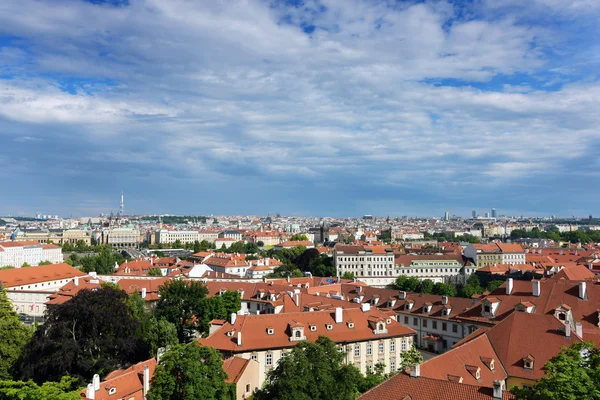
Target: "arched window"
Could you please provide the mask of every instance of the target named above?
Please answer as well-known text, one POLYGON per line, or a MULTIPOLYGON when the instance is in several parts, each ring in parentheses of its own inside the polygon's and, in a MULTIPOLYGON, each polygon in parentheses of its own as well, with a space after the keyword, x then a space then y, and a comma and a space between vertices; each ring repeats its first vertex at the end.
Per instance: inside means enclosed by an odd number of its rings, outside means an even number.
POLYGON ((301 336, 301 334, 299 330, 296 330, 295 335, 296 338, 300 338, 301 336))

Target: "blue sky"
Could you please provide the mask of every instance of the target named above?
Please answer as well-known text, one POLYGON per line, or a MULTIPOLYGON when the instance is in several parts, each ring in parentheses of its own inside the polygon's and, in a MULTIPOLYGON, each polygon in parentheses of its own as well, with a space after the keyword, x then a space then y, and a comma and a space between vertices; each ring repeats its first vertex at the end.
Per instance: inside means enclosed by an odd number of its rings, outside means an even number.
POLYGON ((323 216, 392 215, 441 215, 445 210, 462 216, 496 207, 502 215, 598 215, 600 164, 597 156, 600 144, 600 27, 600 1, 592 0, 367 1, 363 0, 222 0, 218 1, 108 0, 3 0, 0 4, 0 161, 4 173, 0 175, 0 214, 30 215, 36 212, 82 216, 117 210, 121 190, 125 191, 127 213, 228 214, 286 214, 323 216))

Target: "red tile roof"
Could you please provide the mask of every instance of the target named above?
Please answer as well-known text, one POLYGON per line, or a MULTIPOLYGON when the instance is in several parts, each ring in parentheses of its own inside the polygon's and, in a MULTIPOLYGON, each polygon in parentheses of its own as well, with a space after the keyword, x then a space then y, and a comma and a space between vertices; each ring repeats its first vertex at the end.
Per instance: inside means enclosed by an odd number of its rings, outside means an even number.
POLYGON ((223 361, 223 370, 227 373, 228 377, 226 380, 227 383, 237 383, 241 377, 246 368, 251 361, 251 360, 238 357, 231 357, 223 361))
MULTIPOLYGON (((404 372, 399 372, 387 380, 363 394, 357 399, 364 400, 402 400, 406 399, 415 400, 493 400, 493 392, 491 388, 481 387, 459 383, 445 379, 441 380, 424 377, 413 378, 404 372)), ((509 392, 504 391, 502 400, 506 400, 515 398, 509 392)))
POLYGON ((32 267, 24 268, 17 268, 5 270, 0 270, 0 280, 4 287, 8 287, 25 285, 49 281, 53 281, 73 278, 77 276, 86 276, 86 274, 67 264, 62 263, 60 264, 55 264, 32 267))

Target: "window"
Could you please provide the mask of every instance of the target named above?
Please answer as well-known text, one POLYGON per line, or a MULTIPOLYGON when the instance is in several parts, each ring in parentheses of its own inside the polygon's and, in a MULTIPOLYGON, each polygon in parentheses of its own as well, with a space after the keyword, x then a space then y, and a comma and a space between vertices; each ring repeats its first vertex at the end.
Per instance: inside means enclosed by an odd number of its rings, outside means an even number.
POLYGON ((390 343, 390 352, 393 353, 395 352, 395 340, 391 340, 390 343))
POLYGON ((367 357, 368 356, 372 355, 372 345, 371 343, 367 343, 366 349, 367 353, 367 357))
POLYGON ((251 356, 251 360, 256 361, 257 361, 257 354, 252 354, 251 356))
POLYGON ((458 326, 456 324, 452 324, 452 329, 453 333, 457 333, 458 331, 458 326))
POLYGON ((295 335, 296 338, 300 338, 301 337, 301 333, 300 330, 296 330, 295 335))
POLYGON ((379 342, 378 346, 378 350, 379 354, 383 354, 384 352, 384 342, 379 342))
POLYGON ((246 387, 246 393, 249 393, 250 391, 250 384, 247 384, 246 387))
POLYGON ((484 308, 484 312, 489 313, 491 311, 491 307, 489 305, 485 305, 484 308))
POLYGON ((390 371, 393 372, 396 370, 396 362, 395 360, 391 360, 390 363, 390 371))
POLYGON ((437 321, 432 321, 432 327, 433 329, 437 329, 437 321))
POLYGON ((413 324, 418 326, 418 320, 415 316, 413 319, 413 324))
POLYGON ((355 357, 359 357, 360 355, 360 344, 356 344, 358 345, 355 345, 354 350, 354 355, 355 357))
POLYGON ((442 325, 442 330, 445 331, 447 330, 447 323, 443 322, 442 325))
POLYGON ((272 353, 267 353, 266 356, 266 366, 272 366, 273 358, 273 357, 272 353))
POLYGON ((404 351, 407 349, 407 344, 405 340, 402 340, 401 343, 401 350, 404 351))
POLYGON ((427 327, 427 323, 428 321, 424 319, 422 323, 423 328, 424 327, 427 327))
POLYGON ((409 318, 410 317, 406 316, 404 318, 404 324, 409 324, 409 318))

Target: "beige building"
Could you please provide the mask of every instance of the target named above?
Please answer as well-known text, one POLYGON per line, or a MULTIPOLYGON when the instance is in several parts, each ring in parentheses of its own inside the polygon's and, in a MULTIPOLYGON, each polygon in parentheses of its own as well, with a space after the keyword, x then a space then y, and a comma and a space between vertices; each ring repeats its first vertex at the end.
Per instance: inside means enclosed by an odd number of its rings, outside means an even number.
POLYGON ((133 248, 138 246, 142 241, 143 237, 138 230, 131 228, 111 228, 103 231, 102 236, 102 243, 107 244, 113 247, 118 248, 133 248))
POLYGON ((364 374, 378 363, 385 365, 385 372, 397 371, 402 359, 402 353, 412 346, 415 331, 397 322, 394 315, 370 308, 370 304, 363 304, 360 309, 343 309, 339 307, 332 310, 308 312, 296 312, 281 314, 268 314, 241 316, 233 314, 231 320, 215 329, 211 329, 212 333, 208 338, 198 339, 201 344, 216 348, 226 357, 235 356, 256 361, 259 365, 259 387, 263 385, 269 371, 275 368, 280 358, 298 343, 304 340, 316 341, 319 336, 327 336, 337 344, 344 354, 345 362, 355 366, 364 374))

